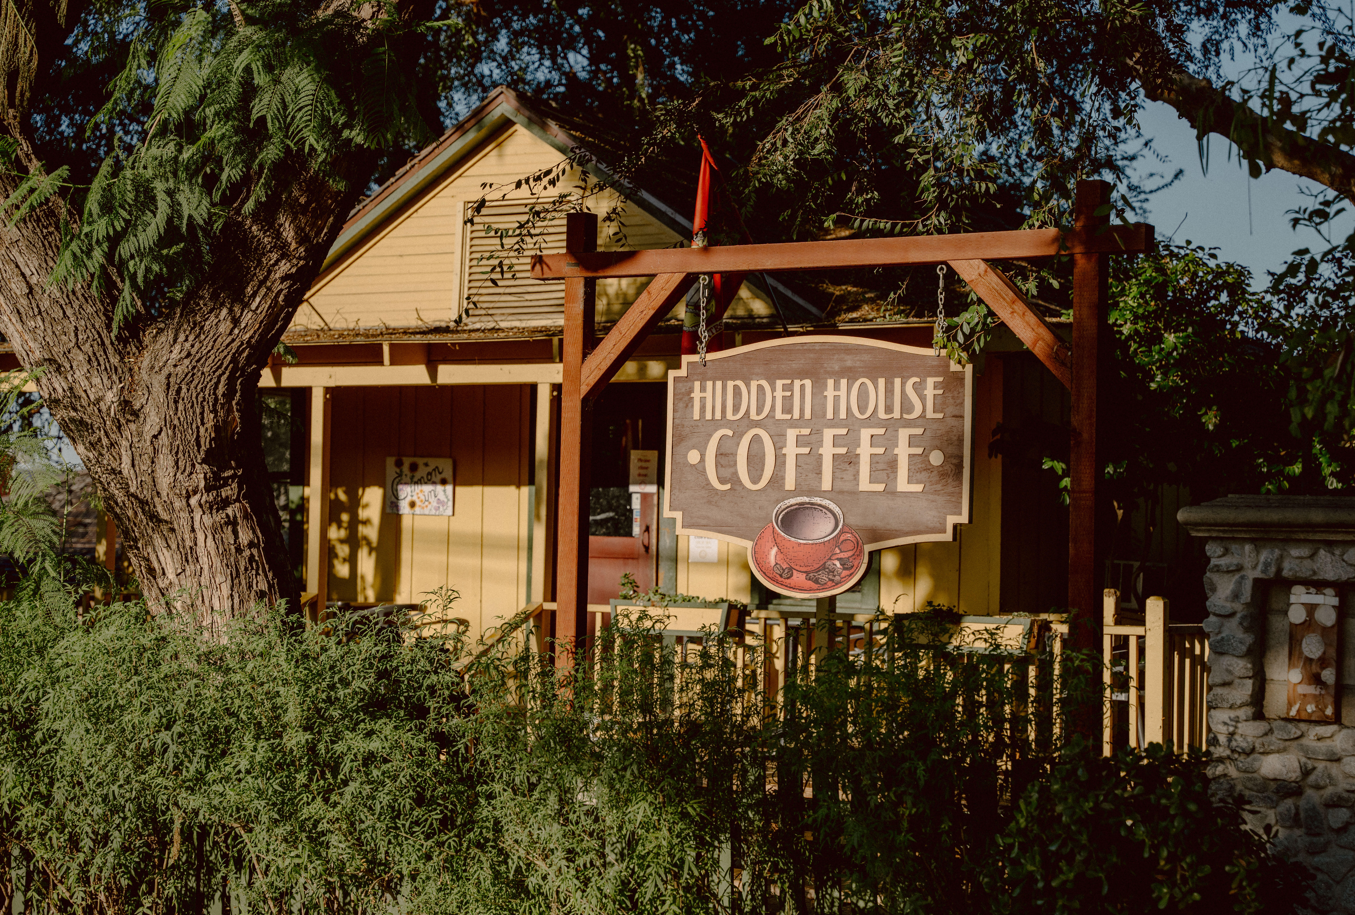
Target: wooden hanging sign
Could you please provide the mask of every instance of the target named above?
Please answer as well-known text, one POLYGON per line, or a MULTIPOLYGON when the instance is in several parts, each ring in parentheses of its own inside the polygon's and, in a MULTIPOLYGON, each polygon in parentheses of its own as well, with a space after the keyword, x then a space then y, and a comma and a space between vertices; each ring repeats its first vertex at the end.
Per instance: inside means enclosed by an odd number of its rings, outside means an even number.
POLYGON ((776 592, 807 597, 830 596, 850 589, 864 572, 868 552, 905 543, 952 540, 956 524, 969 521, 972 372, 929 350, 872 340, 809 336, 760 343, 708 355, 705 367, 692 355, 669 374, 665 513, 677 520, 678 534, 713 537, 746 547, 754 574, 776 592))

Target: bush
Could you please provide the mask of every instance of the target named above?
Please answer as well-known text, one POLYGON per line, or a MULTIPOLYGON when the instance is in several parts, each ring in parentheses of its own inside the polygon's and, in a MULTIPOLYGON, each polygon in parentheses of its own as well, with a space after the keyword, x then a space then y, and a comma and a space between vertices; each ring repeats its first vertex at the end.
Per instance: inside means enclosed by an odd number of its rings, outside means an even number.
POLYGON ((1294 911, 1306 898, 1312 875, 1272 855, 1265 838, 1241 826, 1238 806, 1211 801, 1203 756, 1176 756, 1153 744, 1144 755, 1125 750, 1113 758, 1092 757, 1063 760, 1024 794, 999 842, 1002 869, 993 871, 988 879, 1000 891, 998 913, 1148 912, 1159 911, 1201 913, 1294 911))
POLYGON ((0 826, 0 843, 27 864, 16 891, 47 908, 63 911, 203 911, 215 896, 247 896, 266 909, 316 908, 321 900, 340 901, 350 912, 383 908, 412 880, 459 856, 467 831, 462 743, 455 733, 462 694, 446 643, 375 638, 350 639, 300 630, 283 614, 266 612, 235 626, 225 644, 204 641, 188 626, 192 613, 149 616, 142 604, 116 604, 85 616, 48 614, 38 602, 13 601, 0 606, 0 826))
POLYGON ((813 673, 802 667, 779 700, 761 688, 761 649, 710 634, 697 645, 663 644, 645 617, 619 622, 599 640, 592 663, 564 680, 511 636, 480 657, 458 643, 344 626, 303 630, 281 612, 261 611, 217 644, 189 629, 190 612, 149 615, 139 603, 82 613, 27 597, 0 606, 0 848, 19 865, 0 875, 7 893, 23 892, 29 911, 148 912, 268 912, 708 913, 1135 911, 1260 910, 1284 885, 1264 843, 1243 829, 1235 810, 1209 804, 1201 760, 1155 755, 1100 761, 1068 749, 1061 758, 1035 723, 1048 720, 1055 687, 1045 675, 1033 699, 1004 656, 938 647, 945 619, 891 625, 887 649, 819 658, 813 673))

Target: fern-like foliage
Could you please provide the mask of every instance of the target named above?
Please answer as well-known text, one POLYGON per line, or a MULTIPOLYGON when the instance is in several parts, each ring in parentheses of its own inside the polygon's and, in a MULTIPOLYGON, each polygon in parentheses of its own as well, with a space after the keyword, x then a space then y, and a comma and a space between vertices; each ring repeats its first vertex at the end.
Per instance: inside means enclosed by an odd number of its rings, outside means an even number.
MULTIPOLYGON (((32 26, 34 0, 0 0, 0 71, 5 75, 0 84, 0 105, 21 108, 27 103, 39 71, 39 48, 32 26)), ((64 25, 69 12, 67 0, 45 0, 48 11, 55 21, 64 25)))
MULTIPOLYGON (((401 21, 391 0, 341 7, 317 16, 308 4, 270 1, 227 4, 166 3, 177 13, 137 19, 139 29, 109 87, 110 99, 90 123, 90 130, 118 130, 124 134, 113 145, 89 187, 71 196, 81 219, 68 233, 52 280, 88 284, 114 297, 114 327, 140 313, 164 311, 202 279, 212 264, 213 243, 232 214, 250 217, 307 171, 339 187, 346 187, 345 160, 359 149, 387 148, 425 133, 398 52, 419 24, 401 21), (139 125, 126 136, 129 121, 139 125)), ((29 178, 4 204, 4 212, 16 222, 59 188, 64 173, 29 178)))
POLYGON ((6 214, 10 227, 15 225, 50 197, 61 189, 69 173, 69 167, 64 166, 48 174, 26 175, 12 194, 0 206, 0 213, 6 214))
POLYGON ((49 497, 70 471, 54 458, 43 435, 29 423, 22 422, 22 414, 34 407, 24 398, 24 388, 35 376, 29 375, 0 382, 0 554, 11 558, 21 570, 18 591, 56 611, 93 586, 109 587, 110 582, 104 572, 91 564, 62 553, 63 522, 49 497))

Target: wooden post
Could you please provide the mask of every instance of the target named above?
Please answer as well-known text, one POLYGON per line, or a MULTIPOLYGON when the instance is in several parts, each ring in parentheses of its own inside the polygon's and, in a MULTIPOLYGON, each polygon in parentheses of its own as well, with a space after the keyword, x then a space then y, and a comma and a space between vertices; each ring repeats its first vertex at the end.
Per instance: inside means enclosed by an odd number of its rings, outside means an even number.
POLYGON ((98 513, 98 518, 100 537, 96 544, 96 559, 109 573, 112 584, 111 590, 106 594, 96 589, 95 598, 110 604, 120 598, 120 588, 118 583, 116 554, 117 540, 117 528, 115 520, 106 510, 101 509, 98 513))
POLYGON ((1127 640, 1127 653, 1128 719, 1127 728, 1128 746, 1141 752, 1144 748, 1144 741, 1140 739, 1141 705, 1143 679, 1140 670, 1140 644, 1136 634, 1130 634, 1127 640))
POLYGON ((836 622, 833 618, 837 611, 837 596, 817 598, 815 610, 815 640, 814 661, 816 665, 835 648, 836 636, 836 622))
MULTIPOLYGON (((557 601, 556 632, 557 646, 563 643, 567 650, 557 650, 556 661, 559 667, 573 666, 573 652, 583 648, 587 630, 589 473, 591 429, 591 412, 583 397, 583 366, 594 337, 596 279, 573 277, 565 280, 559 456, 558 519, 556 588, 557 601)), ((566 223, 566 252, 571 255, 596 251, 597 216, 590 213, 570 213, 566 223)))
POLYGON ((1168 664, 1171 641, 1169 631, 1170 618, 1168 602, 1160 597, 1151 597, 1146 600, 1145 627, 1145 668, 1144 672, 1145 728, 1145 743, 1166 743, 1172 733, 1172 691, 1169 687, 1170 669, 1168 664))
MULTIPOLYGON (((549 460, 547 470, 548 487, 546 506, 546 517, 547 537, 545 541, 545 558, 548 565, 546 581, 550 583, 543 593, 543 601, 555 602, 558 579, 558 552, 556 547, 559 529, 558 509, 559 505, 559 480, 560 458, 559 452, 561 409, 561 385, 555 384, 551 386, 549 417, 549 460)), ((552 627, 555 610, 543 614, 543 619, 548 618, 552 627)))
POLYGON ((1112 663, 1114 643, 1114 637, 1111 633, 1111 628, 1115 625, 1119 602, 1119 591, 1112 589, 1106 589, 1103 594, 1103 622, 1102 633, 1103 643, 1101 671, 1102 675, 1102 711, 1103 715, 1102 730, 1102 754, 1109 757, 1114 751, 1114 701, 1113 697, 1114 681, 1112 663))
MULTIPOLYGON (((1070 541, 1068 599, 1073 646, 1088 651, 1095 646, 1095 610, 1097 606, 1097 563, 1103 560, 1104 535, 1098 536, 1096 489, 1101 474, 1098 455, 1097 402, 1108 353, 1108 255, 1101 253, 1073 254, 1072 424, 1069 473, 1071 481, 1069 532, 1070 541)), ((1110 185, 1103 181, 1083 181, 1076 186, 1075 227, 1085 231, 1108 226, 1110 185)))
POLYGON ((306 590, 316 595, 316 621, 322 621, 327 600, 329 563, 328 558, 330 434, 331 401, 329 388, 316 387, 311 389, 308 483, 306 574, 306 590))

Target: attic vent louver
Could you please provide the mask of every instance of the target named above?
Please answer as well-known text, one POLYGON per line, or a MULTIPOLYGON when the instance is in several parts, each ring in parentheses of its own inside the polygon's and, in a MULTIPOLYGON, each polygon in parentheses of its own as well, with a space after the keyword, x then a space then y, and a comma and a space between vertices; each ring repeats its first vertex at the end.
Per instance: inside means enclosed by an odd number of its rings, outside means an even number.
MULTIPOLYGON (((488 201, 465 229, 465 262, 466 292, 460 315, 460 323, 467 328, 503 327, 508 328, 562 326, 563 283, 534 280, 530 275, 530 256, 540 253, 559 253, 565 250, 565 220, 563 212, 555 211, 550 218, 534 222, 531 218, 532 206, 542 206, 534 200, 507 199, 488 201)), ((466 216, 470 217, 474 204, 467 204, 466 216)))

